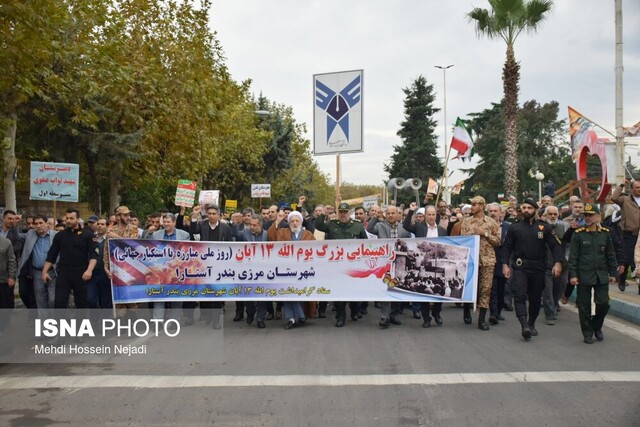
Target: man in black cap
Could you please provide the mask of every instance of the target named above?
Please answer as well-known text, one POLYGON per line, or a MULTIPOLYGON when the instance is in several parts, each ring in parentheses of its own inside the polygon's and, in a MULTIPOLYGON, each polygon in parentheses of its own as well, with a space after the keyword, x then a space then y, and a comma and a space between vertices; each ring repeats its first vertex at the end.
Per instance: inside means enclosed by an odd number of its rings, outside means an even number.
POLYGON ((506 278, 512 278, 512 285, 516 315, 521 324, 523 338, 528 339, 538 335, 535 324, 541 305, 541 297, 545 284, 545 277, 547 246, 551 251, 555 262, 552 271, 553 277, 558 277, 562 271, 563 250, 561 244, 550 225, 535 218, 535 213, 538 208, 537 202, 530 198, 526 198, 520 206, 522 220, 511 225, 502 249, 503 273, 506 278), (528 314, 527 311, 527 298, 529 302, 528 314))
POLYGON ((570 284, 577 287, 577 304, 581 329, 583 334, 585 343, 592 344, 594 334, 598 341, 603 341, 602 326, 606 315, 609 309, 609 301, 608 286, 617 282, 617 264, 614 246, 608 229, 600 225, 600 213, 597 206, 587 203, 584 208, 585 226, 576 230, 571 240, 569 263, 569 272, 570 284), (595 307, 595 316, 591 316, 591 304, 592 292, 594 297, 595 307))

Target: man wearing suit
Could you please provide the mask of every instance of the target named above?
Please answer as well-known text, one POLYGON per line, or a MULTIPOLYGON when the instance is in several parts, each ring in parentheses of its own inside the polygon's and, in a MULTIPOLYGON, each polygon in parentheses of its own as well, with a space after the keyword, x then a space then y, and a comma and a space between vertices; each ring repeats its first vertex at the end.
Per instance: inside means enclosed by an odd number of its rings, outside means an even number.
MULTIPOLYGON (((425 237, 429 238, 447 236, 447 232, 444 227, 437 225, 436 221, 437 213, 435 206, 430 205, 425 208, 416 209, 416 203, 411 203, 409 211, 403 223, 404 229, 414 234, 416 238, 425 237), (416 213, 416 221, 412 223, 412 218, 415 211, 416 213)), ((423 327, 428 329, 431 325, 431 304, 433 304, 433 318, 437 326, 441 326, 443 322, 440 315, 442 308, 442 302, 428 303, 430 302, 421 302, 420 305, 423 321, 423 327)))
MULTIPOLYGON (((184 230, 176 228, 176 216, 171 213, 166 213, 162 215, 162 222, 163 228, 154 232, 150 237, 154 240, 185 241, 190 241, 190 236, 188 232, 184 230)), ((164 320, 165 314, 165 302, 153 302, 153 318, 155 319, 164 320)), ((169 318, 175 319, 179 317, 174 314, 182 307, 182 302, 176 301, 168 302, 170 309, 170 313, 169 318)))
MULTIPOLYGON (((381 239, 388 239, 407 238, 411 237, 410 233, 404 229, 400 221, 402 217, 402 211, 397 206, 388 206, 386 210, 386 220, 381 223, 377 217, 372 218, 368 224, 367 229, 368 232, 377 236, 381 239)), ((398 317, 400 305, 399 303, 383 302, 380 303, 381 313, 381 318, 379 325, 381 329, 387 329, 391 324, 398 325, 402 325, 398 317)))
MULTIPOLYGON (((193 209, 190 231, 192 235, 200 234, 200 241, 232 241, 232 232, 229 225, 220 221, 220 208, 216 205, 209 205, 206 210, 207 220, 201 220, 201 207, 196 205, 193 209)), ((207 324, 211 323, 214 329, 221 329, 222 302, 216 301, 206 301, 200 300, 201 316, 206 320, 207 324)), ((183 306, 186 319, 186 324, 193 324, 194 318, 193 313, 195 306, 192 307, 192 303, 185 303, 183 306)))
POLYGON ((502 272, 502 266, 503 262, 501 258, 502 245, 504 244, 510 223, 503 220, 503 211, 501 205, 495 202, 488 204, 487 209, 489 215, 499 226, 499 232, 501 241, 500 246, 494 248, 496 257, 496 264, 494 270, 493 283, 490 296, 490 312, 489 323, 494 325, 505 319, 500 313, 505 306, 505 290, 507 281, 502 272))
POLYGON ((46 283, 42 278, 42 273, 48 252, 51 246, 56 232, 49 229, 47 222, 47 217, 42 215, 36 215, 34 218, 34 228, 28 231, 26 234, 22 255, 19 261, 18 269, 20 281, 25 280, 29 280, 33 281, 34 292, 39 318, 45 318, 49 316, 49 309, 54 308, 55 300, 55 265, 53 271, 50 275, 53 279, 46 283))

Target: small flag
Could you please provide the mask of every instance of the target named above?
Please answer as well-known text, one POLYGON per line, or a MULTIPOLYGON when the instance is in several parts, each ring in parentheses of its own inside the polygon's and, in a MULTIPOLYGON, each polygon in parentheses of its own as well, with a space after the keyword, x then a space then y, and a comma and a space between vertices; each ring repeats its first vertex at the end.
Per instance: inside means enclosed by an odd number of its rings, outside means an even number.
POLYGON ((462 186, 465 180, 463 180, 454 185, 454 186, 452 190, 452 194, 455 195, 456 195, 460 194, 462 186))
POLYGON ((430 178, 429 179, 428 184, 427 193, 438 194, 438 188, 439 188, 437 183, 434 179, 430 178))
POLYGON ((630 127, 623 127, 624 136, 627 137, 636 137, 640 136, 640 121, 634 125, 630 127))
POLYGON ((458 152, 456 156, 452 159, 460 158, 464 159, 472 156, 473 141, 463 121, 458 117, 455 125, 452 139, 451 144, 451 148, 458 152))
POLYGON ((572 158, 576 161, 579 155, 578 148, 581 142, 585 137, 589 138, 592 125, 592 123, 580 113, 571 107, 569 105, 568 109, 569 117, 570 137, 572 154, 572 158))

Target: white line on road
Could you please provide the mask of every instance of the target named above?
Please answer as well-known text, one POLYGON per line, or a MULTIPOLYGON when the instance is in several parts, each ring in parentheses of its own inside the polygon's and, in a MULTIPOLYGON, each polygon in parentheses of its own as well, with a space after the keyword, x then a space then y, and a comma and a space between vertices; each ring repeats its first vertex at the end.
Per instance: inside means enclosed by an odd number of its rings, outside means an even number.
POLYGON ((152 389, 232 387, 307 387, 311 386, 330 387, 371 386, 443 385, 468 384, 533 383, 578 382, 640 382, 640 371, 570 371, 568 372, 526 372, 480 373, 426 374, 371 375, 306 375, 224 376, 185 376, 130 375, 44 376, 34 376, 6 377, 0 378, 0 390, 35 389, 131 388, 152 389))

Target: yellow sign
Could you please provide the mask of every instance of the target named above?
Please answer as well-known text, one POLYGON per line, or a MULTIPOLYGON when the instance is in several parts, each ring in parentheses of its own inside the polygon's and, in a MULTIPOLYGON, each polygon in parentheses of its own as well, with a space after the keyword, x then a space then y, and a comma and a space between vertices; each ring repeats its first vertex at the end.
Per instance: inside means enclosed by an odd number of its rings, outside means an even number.
POLYGON ((229 215, 230 215, 236 212, 238 204, 237 200, 226 200, 225 203, 225 213, 229 215))

